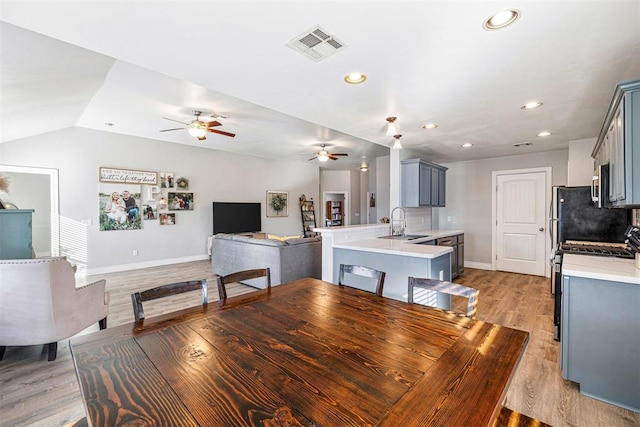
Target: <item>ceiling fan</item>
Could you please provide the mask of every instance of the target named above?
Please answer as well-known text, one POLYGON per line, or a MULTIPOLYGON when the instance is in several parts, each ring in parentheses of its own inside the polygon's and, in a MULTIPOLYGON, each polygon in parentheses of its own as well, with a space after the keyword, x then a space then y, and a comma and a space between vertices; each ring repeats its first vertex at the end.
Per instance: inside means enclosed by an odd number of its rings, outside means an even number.
POLYGON ((206 139, 205 134, 209 132, 215 133, 231 137, 235 137, 235 134, 219 130, 212 128, 223 125, 216 119, 223 119, 227 117, 213 113, 210 117, 201 120, 200 117, 202 112, 195 110, 193 112, 195 119, 187 123, 169 118, 163 117, 164 119, 184 124, 186 127, 159 130, 162 132, 172 131, 186 129, 189 133, 200 141, 206 139))
POLYGON ((337 156, 348 156, 348 154, 344 153, 331 153, 327 152, 325 148, 326 147, 323 143, 321 146, 321 150, 313 157, 307 160, 313 160, 317 158, 320 162, 325 162, 330 159, 333 160, 338 160, 337 156))

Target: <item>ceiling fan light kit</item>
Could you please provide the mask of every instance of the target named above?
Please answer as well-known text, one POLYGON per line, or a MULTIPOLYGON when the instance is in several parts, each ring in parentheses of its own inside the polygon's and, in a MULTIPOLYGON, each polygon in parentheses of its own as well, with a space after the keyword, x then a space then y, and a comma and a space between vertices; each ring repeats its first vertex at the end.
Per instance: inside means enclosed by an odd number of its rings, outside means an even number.
POLYGON ((311 160, 317 159, 321 162, 325 162, 329 160, 329 159, 333 160, 337 160, 339 155, 340 156, 348 156, 348 154, 344 153, 330 153, 325 149, 326 145, 322 144, 321 147, 321 151, 317 152, 315 156, 307 160, 311 161, 311 160))
POLYGON ((227 118, 215 113, 211 115, 210 120, 205 121, 199 120, 202 112, 194 109, 193 113, 196 118, 188 123, 165 117, 163 117, 164 119, 180 123, 186 126, 183 128, 176 128, 159 130, 162 132, 172 131, 186 129, 191 136, 196 137, 199 141, 206 140, 206 136, 207 132, 215 133, 230 137, 235 137, 235 134, 215 129, 212 128, 214 127, 223 125, 215 119, 220 118, 227 118))

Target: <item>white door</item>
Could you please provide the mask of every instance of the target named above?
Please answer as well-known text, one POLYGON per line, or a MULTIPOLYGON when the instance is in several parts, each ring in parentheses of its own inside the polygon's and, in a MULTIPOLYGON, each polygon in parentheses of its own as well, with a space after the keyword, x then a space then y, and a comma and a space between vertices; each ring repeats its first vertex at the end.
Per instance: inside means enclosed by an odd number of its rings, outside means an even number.
POLYGON ((545 172, 497 175, 496 217, 497 251, 497 270, 544 276, 546 263, 545 250, 546 237, 545 228, 546 203, 545 198, 546 180, 545 172))

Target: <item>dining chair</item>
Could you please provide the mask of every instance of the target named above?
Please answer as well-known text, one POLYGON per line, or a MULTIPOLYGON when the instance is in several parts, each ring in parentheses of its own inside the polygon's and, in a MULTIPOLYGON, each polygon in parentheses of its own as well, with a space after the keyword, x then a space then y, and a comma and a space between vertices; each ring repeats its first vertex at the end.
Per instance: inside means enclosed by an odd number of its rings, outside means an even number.
POLYGON ((338 283, 341 286, 345 286, 345 274, 349 274, 354 276, 358 276, 364 278, 376 280, 375 294, 378 296, 382 296, 385 277, 386 273, 366 266, 344 264, 340 264, 338 283))
POLYGON ((219 296, 221 300, 227 299, 227 294, 226 285, 231 283, 240 282, 253 279, 264 277, 266 278, 266 287, 271 289, 271 279, 270 268, 264 268, 262 269, 254 269, 244 270, 232 273, 225 276, 217 275, 217 284, 219 296))
POLYGON ((450 295, 460 296, 468 299, 466 316, 475 320, 479 294, 479 290, 477 289, 454 283, 434 279, 409 277, 408 282, 408 302, 431 306, 438 307, 436 299, 433 292, 450 295), (416 295, 416 289, 422 289, 423 291, 416 295))
POLYGON ((198 280, 179 282, 163 285, 143 291, 131 294, 135 323, 141 322, 145 319, 145 315, 143 307, 143 302, 197 290, 202 289, 202 305, 206 306, 208 302, 207 279, 201 279, 203 280, 198 280))

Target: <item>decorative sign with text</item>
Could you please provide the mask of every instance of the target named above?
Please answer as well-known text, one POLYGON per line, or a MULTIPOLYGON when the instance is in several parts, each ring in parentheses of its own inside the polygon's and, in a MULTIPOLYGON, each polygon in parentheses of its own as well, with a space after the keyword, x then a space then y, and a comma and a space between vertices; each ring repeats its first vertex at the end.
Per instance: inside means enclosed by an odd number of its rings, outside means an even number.
POLYGON ((129 184, 156 185, 158 184, 157 176, 157 172, 145 171, 127 170, 110 168, 100 167, 99 170, 99 178, 100 182, 126 183, 129 184))

